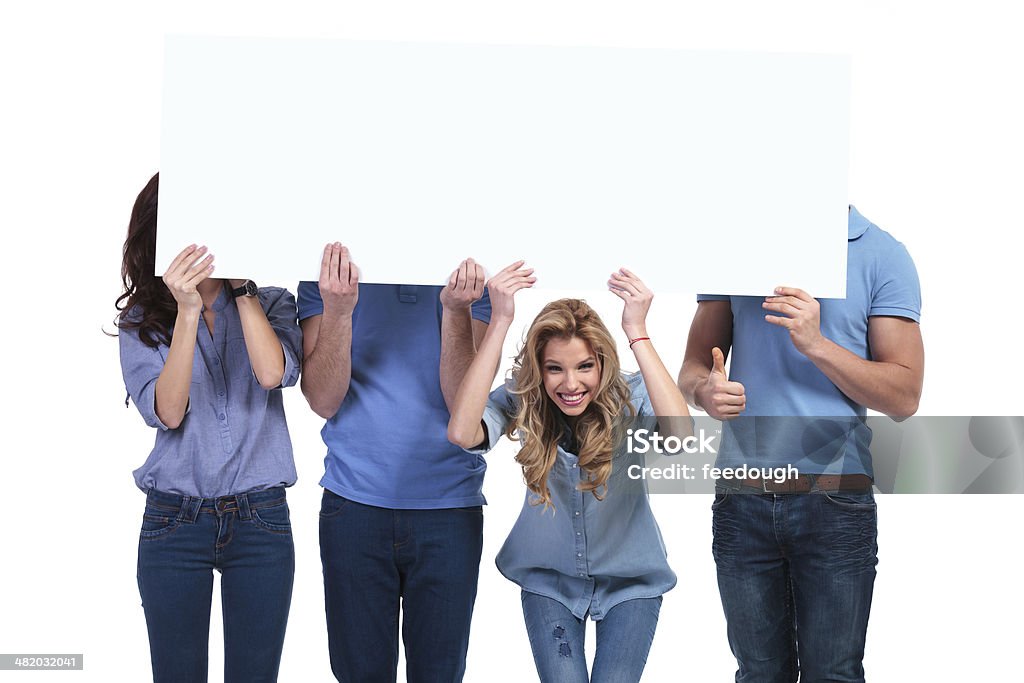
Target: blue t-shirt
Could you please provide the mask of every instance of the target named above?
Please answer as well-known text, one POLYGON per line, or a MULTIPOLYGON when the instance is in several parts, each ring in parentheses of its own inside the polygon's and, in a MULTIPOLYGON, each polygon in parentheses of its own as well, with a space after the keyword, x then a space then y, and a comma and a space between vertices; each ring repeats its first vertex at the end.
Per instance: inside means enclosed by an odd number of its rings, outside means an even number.
MULTIPOLYGON (((327 421, 320 434, 328 448, 321 485, 338 495, 363 504, 394 509, 433 509, 485 505, 482 486, 486 464, 482 457, 468 454, 447 440, 448 411, 440 387, 441 286, 359 284, 359 298, 352 316, 351 382, 345 398, 337 413, 327 421)), ((323 313, 323 304, 316 282, 300 282, 298 289, 298 315, 301 320, 323 313)), ((489 323, 490 305, 486 290, 483 298, 473 305, 472 318, 489 323)))
MULTIPOLYGON (((763 297, 698 295, 698 300, 730 300, 733 318, 732 358, 729 379, 745 385, 747 406, 742 416, 726 423, 718 465, 732 468, 743 463, 760 466, 794 465, 803 473, 858 473, 872 475, 869 447, 871 435, 863 420, 867 410, 847 397, 792 343, 788 330, 764 321, 763 297), (836 420, 810 420, 813 416, 840 418, 836 420), (756 420, 766 416, 785 416, 785 419, 756 420)), ((904 245, 862 216, 852 205, 849 210, 847 281, 847 299, 819 299, 821 331, 825 337, 862 358, 871 360, 868 344, 868 319, 873 316, 897 316, 919 322, 921 306, 920 284, 914 263, 904 245)))

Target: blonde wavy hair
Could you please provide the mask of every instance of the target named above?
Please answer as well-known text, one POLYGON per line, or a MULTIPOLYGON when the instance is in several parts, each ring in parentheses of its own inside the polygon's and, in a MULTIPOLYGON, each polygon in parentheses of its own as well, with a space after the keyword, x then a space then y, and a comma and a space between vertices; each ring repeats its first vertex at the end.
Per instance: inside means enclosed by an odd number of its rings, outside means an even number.
POLYGON ((620 372, 620 364, 614 340, 596 312, 580 299, 562 299, 547 304, 532 323, 512 369, 515 387, 512 391, 519 399, 518 411, 506 429, 506 436, 522 443, 515 460, 522 466, 525 483, 536 496, 535 504, 552 505, 547 479, 557 457, 557 448, 565 433, 565 421, 561 411, 547 395, 543 382, 543 353, 549 340, 579 338, 586 342, 596 357, 601 375, 599 387, 585 411, 574 422, 573 433, 580 465, 588 478, 580 483, 579 490, 591 492, 598 500, 602 499, 611 473, 613 457, 623 437, 624 419, 635 416, 635 410, 629 401, 630 391, 620 372))

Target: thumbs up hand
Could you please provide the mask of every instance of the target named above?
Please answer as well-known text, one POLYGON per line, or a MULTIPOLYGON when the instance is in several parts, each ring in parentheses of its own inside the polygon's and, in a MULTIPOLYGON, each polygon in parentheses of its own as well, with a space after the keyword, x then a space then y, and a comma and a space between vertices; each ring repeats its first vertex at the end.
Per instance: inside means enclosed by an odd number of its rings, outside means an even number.
POLYGON ((724 355, 720 348, 714 347, 712 351, 712 369, 706 381, 698 385, 696 392, 696 399, 699 406, 710 416, 719 420, 727 420, 737 417, 745 408, 745 388, 741 383, 728 380, 726 372, 724 355))

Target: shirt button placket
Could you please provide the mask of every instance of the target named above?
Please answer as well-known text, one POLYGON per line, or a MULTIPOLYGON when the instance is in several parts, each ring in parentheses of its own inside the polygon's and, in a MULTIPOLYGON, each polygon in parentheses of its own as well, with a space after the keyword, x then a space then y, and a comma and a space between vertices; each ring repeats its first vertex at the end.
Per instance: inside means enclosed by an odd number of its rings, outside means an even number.
POLYGON ((219 358, 214 358, 213 363, 219 370, 215 373, 214 382, 218 397, 217 403, 218 409, 218 415, 222 444, 225 453, 229 453, 233 448, 233 442, 229 425, 227 419, 228 412, 226 395, 227 373, 226 365, 221 363, 219 358))
MULTIPOLYGON (((583 503, 583 492, 577 490, 574 495, 574 508, 573 523, 575 534, 576 562, 578 576, 582 578, 587 575, 585 538, 583 534, 584 515, 582 515, 583 503)), ((575 461, 572 466, 575 470, 578 467, 575 461)))

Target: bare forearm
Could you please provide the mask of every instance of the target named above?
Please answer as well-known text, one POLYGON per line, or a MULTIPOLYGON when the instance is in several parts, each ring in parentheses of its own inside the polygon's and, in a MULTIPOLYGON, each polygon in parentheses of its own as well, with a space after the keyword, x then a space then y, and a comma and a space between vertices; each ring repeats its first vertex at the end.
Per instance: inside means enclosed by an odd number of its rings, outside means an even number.
POLYGON ((714 368, 716 347, 723 355, 723 373, 724 371, 724 355, 730 351, 732 336, 732 316, 730 301, 707 300, 699 302, 688 336, 683 363, 679 373, 678 385, 688 403, 695 408, 708 412, 709 406, 703 405, 699 397, 701 387, 706 387, 714 368))
POLYGON ((707 381, 711 371, 711 365, 695 359, 685 360, 680 371, 677 384, 687 403, 697 409, 704 410, 697 400, 697 387, 707 381))
POLYGON ((441 332, 442 337, 440 364, 440 381, 442 393, 447 407, 451 411, 454 404, 456 395, 466 373, 476 354, 473 338, 471 312, 469 308, 452 310, 443 308, 441 332))
POLYGON ((632 349, 645 383, 655 415, 659 417, 659 427, 678 436, 687 436, 690 431, 689 411, 679 388, 672 378, 650 340, 634 342, 632 349), (672 418, 685 418, 681 420, 672 418))
POLYGON ((499 320, 493 318, 472 361, 466 369, 453 399, 450 409, 451 414, 448 429, 448 437, 451 442, 464 448, 470 448, 482 442, 485 436, 481 423, 507 332, 511 324, 511 320, 499 320))
POLYGON ((314 412, 326 419, 333 417, 339 409, 347 393, 351 378, 351 354, 352 324, 351 315, 330 318, 325 314, 321 319, 314 349, 304 358, 301 385, 302 391, 314 412))
POLYGON ((236 301, 251 366, 257 380, 264 389, 270 390, 280 386, 284 373, 284 352, 281 343, 269 322, 257 297, 238 297, 236 301))
POLYGON ((807 356, 846 396, 856 403, 893 417, 908 417, 916 412, 921 391, 920 375, 912 369, 896 363, 866 360, 824 338, 821 343, 808 351, 807 356))
POLYGON ((162 423, 171 429, 176 429, 183 421, 188 404, 195 348, 195 344, 200 315, 197 311, 178 311, 167 358, 155 385, 155 412, 162 423))

